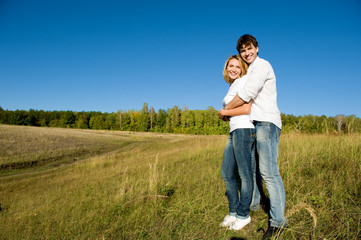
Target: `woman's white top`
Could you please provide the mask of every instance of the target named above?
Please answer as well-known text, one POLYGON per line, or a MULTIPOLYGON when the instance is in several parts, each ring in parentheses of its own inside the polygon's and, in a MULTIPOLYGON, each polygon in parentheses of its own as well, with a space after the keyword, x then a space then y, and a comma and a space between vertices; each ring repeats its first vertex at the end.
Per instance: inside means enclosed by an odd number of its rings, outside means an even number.
MULTIPOLYGON (((253 122, 252 121, 250 117, 250 115, 241 115, 237 116, 234 116, 230 118, 230 123, 229 121, 230 127, 230 132, 231 132, 239 128, 254 128, 253 122)), ((243 88, 247 78, 247 75, 245 75, 240 78, 237 79, 231 84, 227 93, 223 100, 223 106, 226 106, 238 93, 239 89, 243 88)))

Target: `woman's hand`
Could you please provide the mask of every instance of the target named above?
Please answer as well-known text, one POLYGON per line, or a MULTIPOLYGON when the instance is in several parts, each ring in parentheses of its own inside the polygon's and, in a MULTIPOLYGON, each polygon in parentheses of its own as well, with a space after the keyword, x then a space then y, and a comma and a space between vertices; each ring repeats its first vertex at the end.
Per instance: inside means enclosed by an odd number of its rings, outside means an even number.
POLYGON ((225 112, 227 112, 223 109, 220 109, 218 112, 218 116, 221 120, 225 121, 229 121, 230 120, 230 116, 227 116, 225 112))

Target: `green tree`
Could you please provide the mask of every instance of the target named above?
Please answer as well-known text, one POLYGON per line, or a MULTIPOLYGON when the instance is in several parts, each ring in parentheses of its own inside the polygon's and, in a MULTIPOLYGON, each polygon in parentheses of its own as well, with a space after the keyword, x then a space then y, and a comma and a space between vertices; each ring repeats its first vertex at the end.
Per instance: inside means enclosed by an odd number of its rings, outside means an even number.
POLYGON ((193 133, 195 121, 193 112, 189 110, 185 105, 181 113, 181 120, 180 126, 181 124, 182 133, 193 133))
POLYGON ((99 115, 93 116, 90 118, 89 125, 91 129, 93 129, 100 130, 105 129, 104 122, 104 116, 100 114, 99 115))
POLYGON ((38 110, 37 121, 38 126, 44 127, 48 127, 49 125, 51 112, 50 111, 46 111, 40 110, 39 112, 38 110))
POLYGON ((181 112, 177 105, 173 107, 174 108, 168 110, 168 114, 169 120, 168 128, 169 128, 171 132, 177 133, 181 132, 179 128, 180 124, 180 120, 181 112))
POLYGON ((70 127, 74 126, 76 117, 75 118, 75 114, 71 111, 66 111, 62 112, 60 120, 60 125, 61 127, 72 128, 70 127))
POLYGON ((204 134, 204 114, 202 110, 194 110, 195 122, 195 132, 193 133, 198 134, 204 134))
POLYGON ((108 113, 104 115, 105 119, 104 124, 104 128, 110 130, 115 130, 119 129, 117 120, 118 118, 116 113, 108 113))
POLYGON ((130 125, 131 119, 128 112, 120 112, 118 116, 119 116, 121 122, 120 127, 121 125, 121 130, 125 130, 129 131, 130 129, 130 125))
POLYGON ((156 117, 156 122, 155 131, 158 132, 165 132, 166 130, 166 123, 168 118, 167 116, 167 112, 165 110, 161 109, 159 109, 157 114, 156 117))
POLYGON ((204 133, 207 134, 217 134, 219 131, 219 126, 220 124, 217 112, 214 108, 214 107, 211 106, 207 108, 208 109, 204 112, 205 116, 204 121, 205 121, 204 126, 204 133))
POLYGON ((0 123, 3 124, 10 124, 10 120, 12 113, 12 111, 2 110, 0 112, 0 123))
POLYGON ((146 103, 144 103, 143 107, 139 114, 138 129, 143 132, 148 131, 148 130, 150 126, 149 122, 148 104, 146 103))
POLYGON ((15 125, 26 125, 25 120, 27 117, 26 111, 22 110, 17 110, 13 112, 10 116, 10 124, 15 125))
POLYGON ((89 127, 88 117, 86 113, 82 112, 79 112, 77 113, 76 114, 75 127, 81 129, 88 129, 89 127))
POLYGON ((136 112, 132 110, 128 110, 128 114, 130 118, 129 129, 131 131, 138 131, 138 124, 137 126, 138 118, 138 112, 136 112))
POLYGON ((26 120, 25 118, 26 125, 31 126, 39 126, 38 122, 39 116, 38 111, 36 111, 32 109, 31 109, 27 112, 26 116, 27 114, 26 120))

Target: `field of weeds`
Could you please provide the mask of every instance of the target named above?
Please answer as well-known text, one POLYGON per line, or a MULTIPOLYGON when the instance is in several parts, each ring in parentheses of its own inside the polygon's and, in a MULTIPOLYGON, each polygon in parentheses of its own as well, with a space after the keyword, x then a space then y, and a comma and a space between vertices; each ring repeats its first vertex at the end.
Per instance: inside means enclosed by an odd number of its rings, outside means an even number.
MULTIPOLYGON (((224 184, 220 175, 222 156, 227 136, 203 136, 66 129, 25 127, 0 125, 0 239, 260 239, 267 228, 267 213, 262 210, 251 212, 252 222, 240 231, 232 231, 218 227, 228 210, 224 184)), ((281 135, 279 163, 286 191, 286 215, 289 219, 289 225, 278 239, 360 239, 361 232, 361 135, 330 136, 324 135, 281 135)))

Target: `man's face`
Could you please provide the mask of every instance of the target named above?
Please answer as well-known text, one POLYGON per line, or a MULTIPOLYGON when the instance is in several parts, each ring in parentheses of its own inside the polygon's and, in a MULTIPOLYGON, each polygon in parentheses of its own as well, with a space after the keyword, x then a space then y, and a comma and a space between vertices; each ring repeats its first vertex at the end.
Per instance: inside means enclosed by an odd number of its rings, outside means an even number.
POLYGON ((242 58, 248 65, 252 63, 256 58, 258 53, 259 48, 258 47, 256 48, 252 45, 254 44, 251 44, 247 45, 243 45, 240 51, 240 54, 242 58))

